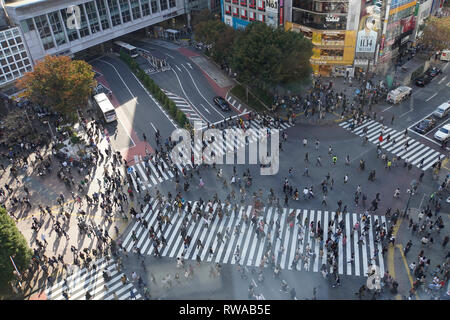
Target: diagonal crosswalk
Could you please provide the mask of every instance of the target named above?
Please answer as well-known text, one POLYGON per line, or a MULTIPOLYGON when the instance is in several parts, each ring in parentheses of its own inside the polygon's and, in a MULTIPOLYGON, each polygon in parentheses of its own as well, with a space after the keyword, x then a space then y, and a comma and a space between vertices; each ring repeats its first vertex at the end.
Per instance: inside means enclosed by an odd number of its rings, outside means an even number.
MULTIPOLYGON (((236 251, 239 247, 239 263, 242 265, 258 267, 270 246, 276 262, 283 269, 316 272, 320 272, 324 264, 328 267, 326 242, 328 238, 337 239, 338 263, 338 274, 366 276, 369 264, 376 263, 383 275, 385 270, 380 240, 376 238, 375 227, 387 223, 384 216, 369 215, 366 233, 361 237, 362 227, 362 214, 354 213, 337 214, 333 211, 319 210, 278 208, 272 207, 263 208, 256 225, 244 217, 252 217, 254 211, 252 206, 239 206, 236 211, 222 203, 215 203, 211 214, 204 203, 200 209, 204 217, 194 220, 191 215, 200 204, 192 201, 192 212, 188 213, 186 208, 181 212, 168 213, 167 206, 160 206, 158 200, 154 200, 144 211, 143 219, 147 221, 149 227, 153 226, 158 239, 162 234, 167 241, 166 245, 160 244, 158 250, 164 257, 177 258, 183 253, 186 260, 196 260, 197 254, 202 261, 237 264, 236 251), (164 223, 158 230, 158 215, 169 215, 171 224, 164 223), (190 244, 186 249, 181 232, 182 227, 192 239, 190 244), (310 225, 313 221, 313 229, 317 230, 319 220, 323 233, 321 241, 317 233, 311 233, 310 225), (292 263, 297 253, 308 257, 297 263, 292 263), (257 226, 265 230, 263 234, 256 232, 257 226), (354 230, 353 226, 358 222, 361 228, 354 230), (222 208, 223 216, 219 217, 218 208, 222 208), (201 240, 201 245, 197 245, 197 240, 201 240), (293 215, 293 221, 287 218, 293 215), (350 261, 353 254, 354 260, 350 261), (328 228, 332 221, 332 227, 328 228)), ((148 255, 154 253, 156 242, 151 244, 150 232, 140 221, 134 221, 131 228, 123 240, 122 246, 128 251, 138 247, 142 254, 148 255)))
POLYGON ((136 289, 132 283, 128 282, 124 285, 121 280, 123 273, 117 271, 115 263, 112 259, 108 260, 103 257, 95 261, 96 268, 89 270, 85 268, 78 270, 64 280, 54 284, 46 289, 46 295, 48 300, 65 300, 62 292, 67 291, 70 300, 85 300, 85 295, 88 291, 92 296, 92 300, 110 300, 114 298, 114 293, 118 296, 119 300, 127 300, 131 298, 132 291, 137 299, 142 299, 141 295, 136 289), (107 282, 103 277, 103 271, 110 271, 111 278, 107 282))
POLYGON ((378 144, 378 139, 381 133, 383 134, 384 141, 381 142, 380 146, 387 151, 403 159, 407 159, 409 163, 424 171, 430 168, 440 159, 445 158, 445 155, 423 144, 408 136, 404 137, 404 131, 399 131, 387 127, 376 121, 366 119, 361 125, 357 126, 352 129, 352 125, 353 121, 351 120, 340 123, 339 126, 354 133, 355 134, 362 137, 367 136, 369 141, 374 144, 378 144), (389 140, 385 139, 390 136, 389 140), (405 145, 407 142, 407 148, 405 145))
POLYGON ((200 122, 201 122, 201 126, 205 126, 207 124, 206 123, 201 117, 198 113, 185 99, 174 94, 164 89, 161 90, 167 95, 167 97, 175 103, 178 109, 179 109, 184 113, 191 123, 193 125, 195 121, 200 122))
MULTIPOLYGON (((175 175, 175 171, 182 173, 184 168, 187 171, 194 167, 190 164, 184 165, 176 164, 172 164, 169 159, 158 158, 160 159, 150 159, 146 161, 142 159, 131 167, 132 172, 130 174, 135 190, 137 190, 136 186, 139 185, 139 189, 144 191, 164 181, 172 179, 175 175)), ((266 132, 261 122, 253 119, 248 126, 247 132, 250 135, 246 138, 234 137, 234 139, 230 141, 224 138, 223 145, 216 144, 211 148, 217 156, 222 156, 237 149, 244 148, 250 144, 256 143, 265 136, 266 132)), ((195 143, 192 147, 195 155, 202 154, 202 147, 195 143)), ((286 123, 281 123, 279 129, 280 130, 289 129, 290 125, 286 123)), ((206 160, 211 158, 207 155, 205 155, 206 160)), ((269 128, 273 129, 274 125, 269 126, 269 128)))

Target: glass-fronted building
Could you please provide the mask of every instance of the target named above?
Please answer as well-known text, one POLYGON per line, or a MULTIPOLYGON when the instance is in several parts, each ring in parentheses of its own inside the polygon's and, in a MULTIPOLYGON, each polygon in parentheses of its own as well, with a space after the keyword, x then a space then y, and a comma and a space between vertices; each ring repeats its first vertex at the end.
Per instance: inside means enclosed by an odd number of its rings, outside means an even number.
POLYGON ((319 74, 327 76, 334 75, 345 75, 347 71, 353 74, 353 67, 356 37, 356 32, 358 29, 359 18, 361 5, 361 0, 293 0, 290 15, 290 21, 285 23, 285 29, 303 33, 303 35, 311 40, 314 46, 313 51, 313 55, 310 61, 315 75, 319 74))
POLYGON ((26 0, 6 3, 5 8, 11 22, 19 27, 28 46, 29 52, 33 60, 38 60, 48 54, 59 54, 72 55, 77 52, 84 50, 121 36, 185 13, 185 0, 78 0, 74 1, 58 0, 26 0))

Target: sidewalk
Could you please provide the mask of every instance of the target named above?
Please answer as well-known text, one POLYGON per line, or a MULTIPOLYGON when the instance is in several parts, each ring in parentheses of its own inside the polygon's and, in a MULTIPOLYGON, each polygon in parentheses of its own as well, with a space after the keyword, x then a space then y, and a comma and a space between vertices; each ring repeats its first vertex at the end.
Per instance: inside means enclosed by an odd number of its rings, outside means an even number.
MULTIPOLYGON (((18 182, 11 176, 8 165, 6 171, 0 175, 0 184, 8 183, 14 191, 12 195, 20 199, 26 195, 23 189, 24 184, 28 187, 30 201, 33 205, 30 210, 25 210, 25 205, 13 211, 17 219, 16 224, 31 248, 36 248, 35 239, 41 240, 43 234, 48 244, 44 252, 47 257, 62 255, 65 264, 69 265, 73 264, 73 255, 70 249, 73 245, 80 251, 84 248, 97 248, 97 237, 89 238, 84 234, 80 234, 76 218, 82 216, 79 212, 80 208, 86 212, 86 221, 107 231, 112 238, 116 238, 115 226, 119 229, 119 235, 127 225, 127 221, 116 215, 109 222, 102 214, 103 210, 96 206, 88 208, 84 197, 85 193, 91 195, 99 190, 99 184, 103 182, 104 165, 111 163, 106 159, 100 164, 92 169, 92 174, 88 185, 81 194, 74 185, 70 191, 62 180, 56 177, 58 161, 53 157, 52 171, 48 176, 38 177, 32 166, 20 169, 18 175, 18 182), (63 236, 59 238, 53 229, 53 225, 56 221, 60 222, 63 230, 67 231, 68 237, 63 236), (49 214, 42 215, 38 208, 39 203, 45 208, 47 205, 51 208, 54 219, 50 218, 49 214), (38 233, 31 229, 34 217, 43 224, 38 233), (56 203, 56 199, 61 192, 65 200, 63 212, 56 203), (83 199, 82 204, 78 204, 72 196, 72 191, 83 199)), ((38 273, 33 275, 26 292, 28 295, 44 288, 47 281, 43 276, 41 267, 38 273)), ((102 152, 107 148, 108 142, 104 134, 97 145, 102 152)), ((77 168, 73 167, 71 172, 77 185, 85 175, 79 175, 77 168)), ((57 267, 48 273, 55 278, 63 274, 63 270, 58 263, 57 267)), ((51 148, 47 148, 43 157, 51 153, 51 148)), ((36 155, 32 154, 29 160, 34 160, 36 155)), ((11 207, 7 199, 7 211, 11 207)), ((126 204, 123 211, 128 212, 126 204)), ((83 131, 82 136, 87 138, 83 131)))

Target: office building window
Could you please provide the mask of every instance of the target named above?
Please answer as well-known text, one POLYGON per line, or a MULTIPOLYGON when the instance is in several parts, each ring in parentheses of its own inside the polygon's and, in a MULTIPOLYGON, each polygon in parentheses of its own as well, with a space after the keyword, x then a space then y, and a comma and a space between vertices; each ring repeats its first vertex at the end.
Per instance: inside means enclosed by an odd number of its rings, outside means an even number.
POLYGON ((153 14, 158 12, 158 10, 157 1, 155 0, 156 1, 151 1, 151 9, 153 14))
POLYGON ((110 27, 109 19, 108 17, 106 5, 105 6, 104 0, 96 0, 97 7, 100 18, 101 24, 103 30, 111 28, 110 27))
POLYGON ((52 12, 48 14, 49 21, 52 28, 55 39, 58 46, 66 43, 66 40, 63 28, 57 11, 56 12, 52 12))
POLYGON ((160 0, 160 3, 161 11, 167 10, 168 9, 167 0, 160 0))
POLYGON ((39 33, 44 49, 47 50, 55 47, 48 22, 46 17, 45 15, 41 15, 34 18, 36 25, 36 27, 39 33))
POLYGON ((141 0, 141 4, 142 14, 143 16, 147 16, 151 14, 149 0, 141 0))
POLYGON ((117 0, 107 0, 110 11, 111 19, 113 27, 121 24, 121 21, 119 9, 117 2, 117 0))
MULTIPOLYGON (((66 30, 69 41, 73 41, 78 39, 78 36, 77 29, 73 28, 68 28, 65 22, 64 24, 63 24, 66 30)), ((60 11, 62 18, 63 21, 67 21, 68 17, 68 15, 65 9, 60 10, 60 11)))
POLYGON ((94 1, 89 2, 85 3, 85 7, 92 34, 93 34, 100 31, 99 18, 98 20, 97 12, 96 10, 94 1))
POLYGON ((119 0, 120 9, 122 14, 123 23, 127 23, 127 22, 131 21, 130 9, 129 8, 128 0, 119 0))
POLYGON ((79 32, 80 32, 80 35, 82 38, 87 36, 90 34, 89 31, 89 25, 84 11, 82 7, 80 7, 80 12, 81 24, 79 32))
POLYGON ((137 19, 141 18, 140 6, 139 5, 139 0, 130 0, 132 13, 133 19, 137 19))
POLYGON ((169 0, 169 7, 172 8, 176 7, 176 0, 169 0))

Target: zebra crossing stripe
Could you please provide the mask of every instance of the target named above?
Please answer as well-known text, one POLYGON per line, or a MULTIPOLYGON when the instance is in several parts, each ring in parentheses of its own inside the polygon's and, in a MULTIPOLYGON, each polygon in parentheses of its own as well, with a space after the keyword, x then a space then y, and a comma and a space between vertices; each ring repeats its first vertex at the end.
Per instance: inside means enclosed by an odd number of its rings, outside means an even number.
MULTIPOLYGON (((342 232, 339 236, 338 249, 338 261, 339 259, 338 266, 338 272, 339 274, 343 274, 343 265, 344 267, 343 258, 343 235, 342 232)), ((339 223, 343 220, 342 213, 338 215, 338 221, 335 223, 339 223)))
MULTIPOLYGON (((235 230, 232 230, 232 235, 230 240, 229 245, 225 254, 225 256, 223 260, 222 259, 223 263, 227 263, 230 256, 231 251, 233 247, 234 241, 236 237, 236 235, 235 230)), ((238 218, 236 221, 235 228, 240 231, 239 226, 240 228, 239 222, 240 224, 240 220, 238 218)), ((238 217, 242 215, 241 214, 244 208, 242 206, 239 211, 239 213, 235 213, 238 217)))
MULTIPOLYGON (((358 234, 358 230, 353 230, 354 246, 354 252, 355 258, 354 256, 355 270, 355 275, 359 276, 360 275, 359 250, 358 241, 359 239, 358 234)), ((353 221, 352 227, 354 227, 354 226, 357 221, 357 217, 356 213, 353 213, 353 221)))
POLYGON ((295 213, 294 220, 294 227, 292 239, 291 244, 290 257, 292 257, 292 261, 288 261, 288 270, 292 270, 292 264, 295 258, 295 253, 298 243, 298 238, 297 240, 298 234, 298 228, 295 224, 296 218, 300 211, 298 208, 295 213))
MULTIPOLYGON (((307 263, 297 263, 296 269, 314 272, 320 272, 322 264, 328 264, 326 260, 326 247, 322 247, 324 255, 320 255, 321 243, 319 236, 310 231, 317 230, 319 222, 323 227, 324 243, 328 238, 328 221, 333 221, 332 231, 338 246, 337 264, 339 274, 360 275, 360 264, 362 263, 363 276, 367 273, 368 263, 378 263, 381 269, 383 261, 381 251, 374 257, 375 247, 381 245, 374 242, 374 220, 370 220, 371 223, 362 243, 358 243, 358 230, 352 231, 352 227, 356 222, 361 220, 361 215, 347 213, 338 215, 334 212, 297 209, 294 222, 298 214, 302 226, 307 225, 306 218, 313 228, 305 227, 305 241, 300 244, 298 240, 299 224, 295 222, 293 231, 289 226, 287 219, 291 210, 285 208, 279 211, 272 207, 262 209, 262 216, 266 215, 266 222, 264 228, 266 234, 270 233, 271 237, 258 238, 254 227, 250 222, 244 222, 243 215, 249 216, 252 211, 252 206, 241 206, 237 212, 219 219, 217 214, 218 204, 213 205, 211 217, 215 217, 209 222, 209 227, 204 227, 205 219, 201 218, 196 221, 191 221, 187 233, 192 236, 193 243, 185 250, 182 237, 178 236, 184 217, 188 215, 186 209, 179 213, 174 212, 169 214, 172 218, 171 224, 164 224, 162 232, 158 229, 157 234, 163 234, 168 244, 160 250, 162 256, 172 257, 179 256, 185 251, 185 258, 195 260, 198 253, 201 260, 237 264, 234 253, 239 245, 240 251, 240 264, 251 266, 258 266, 261 262, 265 246, 270 240, 275 258, 275 262, 283 269, 292 269, 292 264, 296 251, 309 256, 307 263), (225 227, 239 230, 239 235, 234 232, 230 236, 223 236, 221 242, 217 236, 218 231, 224 235, 225 227), (343 219, 345 230, 340 236, 336 236, 336 230, 343 219), (355 271, 350 260, 353 245, 355 271), (196 242, 199 238, 204 247, 196 249, 196 242), (280 227, 279 239, 276 235, 277 220, 280 227), (344 235, 348 236, 347 241, 343 243, 344 235), (209 255, 210 246, 214 253, 209 255), (351 233, 354 233, 352 245, 351 233)), ((133 227, 137 235, 136 247, 140 248, 143 254, 152 254, 153 246, 146 252, 151 240, 148 236, 147 229, 136 220, 133 227)), ((167 215, 167 206, 162 208, 148 211, 144 216, 145 221, 151 220, 149 225, 155 225, 157 215, 167 215)), ((133 247, 133 242, 130 238, 131 229, 124 244, 128 249, 133 247)), ((193 202, 193 210, 197 208, 197 203, 193 202)), ((202 211, 206 211, 209 207, 202 206, 202 211)), ((371 219, 376 219, 372 214, 371 219)))
POLYGON ((422 147, 418 141, 415 141, 414 143, 409 146, 408 147, 408 149, 405 149, 402 149, 404 150, 399 152, 398 151, 397 156, 402 156, 404 154, 408 153, 408 150, 409 149, 409 150, 415 149, 417 146, 418 148, 422 147))
MULTIPOLYGON (((328 211, 324 211, 324 219, 323 230, 324 238, 323 236, 324 242, 325 243, 326 243, 328 239, 328 215, 328 211)), ((326 266, 327 254, 327 248, 324 244, 323 249, 323 254, 322 261, 322 265, 325 264, 326 266)))
POLYGON ((351 255, 351 236, 350 232, 351 228, 350 223, 350 215, 347 214, 345 217, 346 240, 346 248, 347 268, 347 275, 351 275, 352 268, 352 264, 349 259, 350 259, 351 255))
POLYGON ((443 159, 444 157, 445 159, 445 155, 439 154, 439 156, 435 159, 423 167, 423 170, 427 170, 428 169, 435 163, 439 160, 443 159))
MULTIPOLYGON (((238 246, 240 249, 240 253, 239 257, 242 258, 242 241, 246 232, 247 223, 246 222, 242 222, 242 225, 240 229, 239 230, 239 236, 237 240, 236 245, 233 251, 236 251, 238 246)), ((232 257, 231 262, 233 264, 237 264, 236 257, 233 259, 232 257)), ((241 218, 244 214, 243 211, 245 211, 245 208, 242 212, 241 210, 241 218)))
MULTIPOLYGON (((248 227, 247 232, 245 235, 245 241, 243 245, 241 256, 242 259, 246 260, 247 253, 249 246, 250 241, 256 234, 256 232, 253 232, 251 222, 249 222, 247 223, 248 227)), ((251 205, 247 208, 249 209, 247 212, 247 216, 250 216, 251 205)), ((251 261, 251 257, 248 257, 248 260, 251 261)))
MULTIPOLYGON (((228 240, 231 236, 232 233, 233 235, 233 224, 239 220, 235 219, 230 218, 232 217, 234 217, 235 213, 234 210, 230 213, 230 217, 226 230, 229 230, 230 234, 227 234, 226 239, 228 240)), ((226 248, 226 243, 227 242, 223 241, 220 246, 220 247, 217 252, 215 261, 216 263, 220 262, 225 246, 226 248)))
MULTIPOLYGON (((363 273, 365 277, 367 274, 368 266, 367 251, 365 246, 362 246, 361 248, 362 252, 363 262, 363 273)), ((365 245, 367 241, 366 236, 367 235, 364 235, 364 236, 363 240, 365 245)), ((362 221, 362 214, 359 214, 359 220, 362 221)), ((361 233, 363 232, 362 227, 363 229, 362 222, 360 227, 361 229, 361 233)))
MULTIPOLYGON (((263 251, 265 245, 266 237, 268 233, 268 229, 269 223, 271 219, 272 211, 272 207, 270 207, 267 211, 266 220, 265 218, 266 223, 264 225, 264 235, 265 235, 259 246, 255 260, 254 267, 259 266, 260 262, 261 263, 263 251)), ((265 212, 265 207, 264 210, 263 212, 265 212)))

